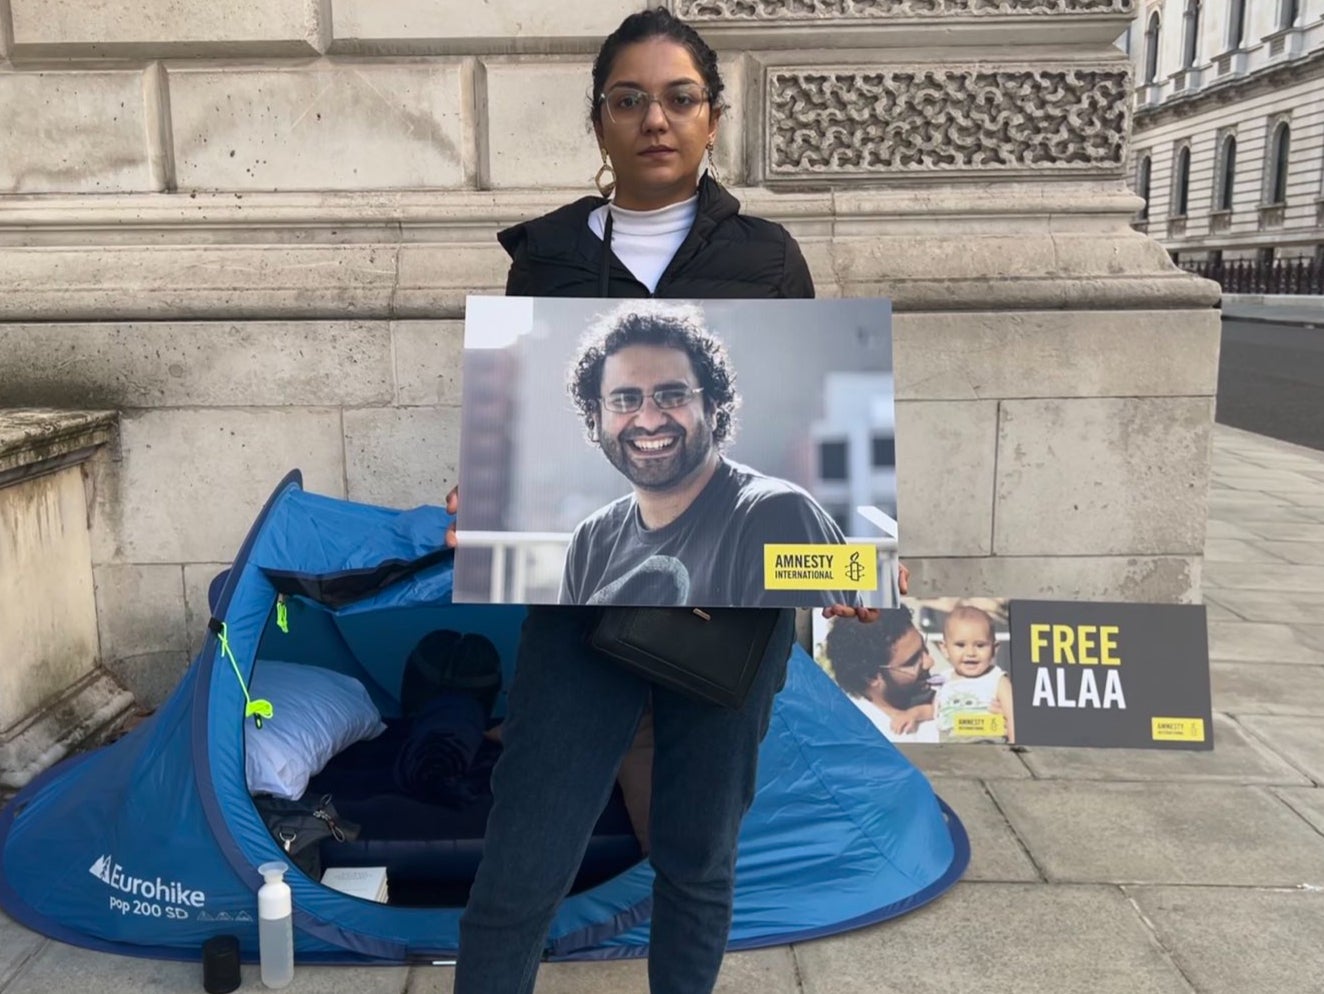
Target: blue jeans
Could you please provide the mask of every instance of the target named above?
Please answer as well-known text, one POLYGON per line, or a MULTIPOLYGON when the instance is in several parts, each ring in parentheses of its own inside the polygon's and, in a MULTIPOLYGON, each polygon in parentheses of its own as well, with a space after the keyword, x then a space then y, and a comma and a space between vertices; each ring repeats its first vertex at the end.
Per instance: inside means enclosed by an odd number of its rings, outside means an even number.
POLYGON ((650 859, 655 872, 649 965, 651 994, 709 994, 716 981, 731 925, 736 847, 740 824, 754 797, 759 746, 768 728, 773 699, 783 684, 793 637, 793 612, 784 610, 748 698, 738 711, 704 704, 646 682, 587 648, 583 638, 593 610, 532 607, 525 623, 503 731, 503 752, 492 775, 494 802, 487 826, 483 858, 460 925, 460 949, 453 994, 531 994, 553 915, 577 873, 593 829, 612 792, 617 771, 651 695, 654 729, 650 859))

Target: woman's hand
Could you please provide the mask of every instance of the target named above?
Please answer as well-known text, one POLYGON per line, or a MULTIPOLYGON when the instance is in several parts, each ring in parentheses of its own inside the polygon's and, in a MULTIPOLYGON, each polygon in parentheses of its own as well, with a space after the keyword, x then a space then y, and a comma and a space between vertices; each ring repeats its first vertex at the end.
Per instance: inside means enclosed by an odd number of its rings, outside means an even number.
MULTIPOLYGON (((875 608, 861 607, 854 607, 844 604, 834 604, 823 609, 823 617, 830 619, 842 617, 854 617, 862 623, 871 623, 877 621, 880 616, 880 610, 875 608)), ((902 562, 899 566, 898 588, 901 595, 907 595, 909 588, 909 570, 902 562)))
POLYGON ((844 604, 835 604, 823 608, 823 617, 830 619, 845 617, 853 617, 864 623, 872 623, 880 617, 880 610, 876 608, 862 607, 855 607, 844 604))
MULTIPOLYGON (((453 516, 458 515, 459 493, 458 484, 447 493, 445 500, 445 510, 453 516)), ((448 547, 455 548, 458 541, 456 529, 456 521, 452 520, 446 532, 446 542, 448 547)))

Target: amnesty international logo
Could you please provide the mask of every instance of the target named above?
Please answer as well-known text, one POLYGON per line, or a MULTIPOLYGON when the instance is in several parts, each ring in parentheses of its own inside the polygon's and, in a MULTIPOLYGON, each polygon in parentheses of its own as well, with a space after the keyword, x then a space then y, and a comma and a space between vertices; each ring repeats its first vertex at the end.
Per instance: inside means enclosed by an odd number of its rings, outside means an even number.
POLYGON ((764 549, 764 589, 770 590, 810 591, 815 590, 838 591, 864 591, 878 589, 877 553, 873 546, 866 544, 765 544, 764 549))
POLYGON ((845 571, 845 574, 848 580, 853 583, 858 583, 863 579, 865 572, 865 568, 860 561, 860 552, 855 552, 850 555, 845 571))

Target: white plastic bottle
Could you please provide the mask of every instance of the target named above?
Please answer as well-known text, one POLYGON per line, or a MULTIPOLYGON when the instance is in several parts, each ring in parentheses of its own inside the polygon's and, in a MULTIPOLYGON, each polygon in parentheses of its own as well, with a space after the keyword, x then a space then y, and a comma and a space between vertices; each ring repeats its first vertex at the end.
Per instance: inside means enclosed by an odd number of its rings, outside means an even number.
POLYGON ((263 864, 257 868, 266 881, 258 892, 260 972, 262 983, 269 988, 284 988, 293 980, 293 934, 291 889, 283 879, 288 867, 282 862, 276 861, 263 864))

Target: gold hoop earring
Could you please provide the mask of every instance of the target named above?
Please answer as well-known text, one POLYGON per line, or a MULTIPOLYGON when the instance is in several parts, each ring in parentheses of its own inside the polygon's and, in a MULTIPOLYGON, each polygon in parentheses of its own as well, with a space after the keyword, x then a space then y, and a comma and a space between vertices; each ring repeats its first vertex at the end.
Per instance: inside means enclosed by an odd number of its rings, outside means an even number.
POLYGON ((599 192, 605 198, 610 198, 616 184, 616 176, 613 168, 610 163, 605 148, 601 148, 602 165, 594 176, 593 181, 599 192))
POLYGON ((709 142, 707 146, 707 155, 708 171, 716 182, 721 182, 721 177, 714 159, 714 142, 709 142))

